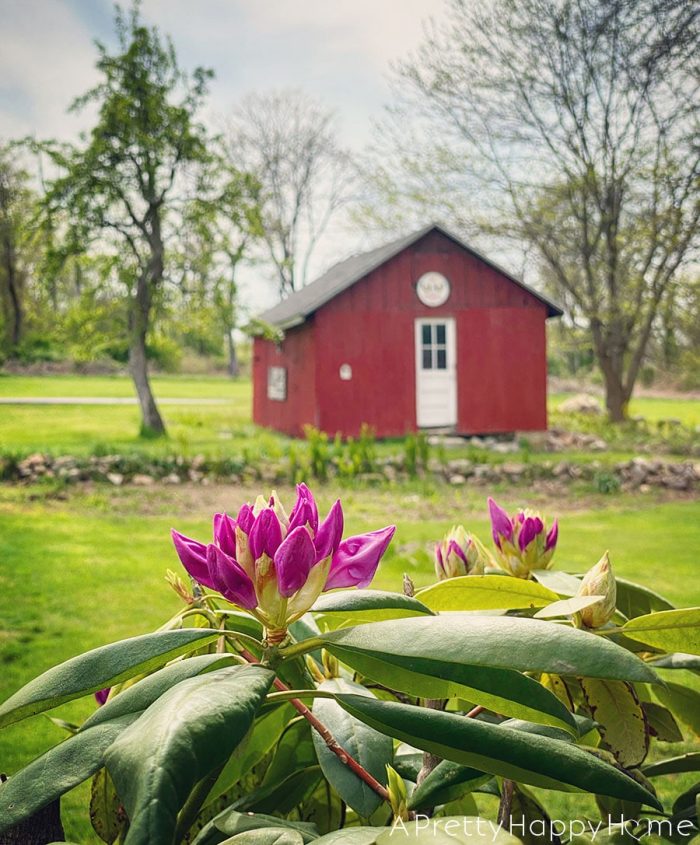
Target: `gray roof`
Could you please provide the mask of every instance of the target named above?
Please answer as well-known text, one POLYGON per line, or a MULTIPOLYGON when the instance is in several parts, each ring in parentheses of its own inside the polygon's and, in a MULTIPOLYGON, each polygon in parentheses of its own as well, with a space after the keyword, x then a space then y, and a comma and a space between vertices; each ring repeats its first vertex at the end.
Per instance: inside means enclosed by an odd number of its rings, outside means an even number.
POLYGON ((563 312, 557 305, 493 262, 441 226, 433 223, 406 236, 364 253, 354 255, 334 265, 321 276, 259 316, 261 320, 286 330, 300 324, 308 317, 336 296, 366 276, 371 272, 412 245, 430 232, 436 230, 534 296, 547 306, 548 317, 561 316, 563 312))

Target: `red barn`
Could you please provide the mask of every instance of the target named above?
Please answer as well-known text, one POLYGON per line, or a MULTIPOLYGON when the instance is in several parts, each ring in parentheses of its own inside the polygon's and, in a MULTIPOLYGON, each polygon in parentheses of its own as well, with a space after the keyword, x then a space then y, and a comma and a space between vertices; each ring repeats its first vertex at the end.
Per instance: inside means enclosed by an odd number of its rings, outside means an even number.
POLYGON ((440 429, 468 435, 546 429, 546 353, 545 320, 563 312, 555 305, 439 226, 432 225, 408 236, 336 264, 321 277, 261 315, 261 319, 285 331, 281 344, 256 337, 253 352, 254 422, 296 436, 308 423, 330 434, 356 435, 364 422, 372 426, 378 437, 401 436, 418 429, 440 429))

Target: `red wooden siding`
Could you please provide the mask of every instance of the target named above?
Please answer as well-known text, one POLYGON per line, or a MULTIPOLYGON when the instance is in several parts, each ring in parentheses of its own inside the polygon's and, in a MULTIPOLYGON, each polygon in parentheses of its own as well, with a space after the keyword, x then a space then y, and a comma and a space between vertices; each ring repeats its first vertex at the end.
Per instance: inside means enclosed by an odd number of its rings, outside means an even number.
POLYGON ((287 333, 280 346, 261 338, 255 338, 253 349, 253 419, 257 423, 294 436, 300 435, 305 424, 319 425, 316 398, 313 320, 287 333), (270 400, 267 396, 267 373, 270 366, 286 367, 287 373, 287 401, 270 400))
POLYGON ((458 430, 462 434, 546 429, 546 359, 545 334, 546 304, 439 232, 431 232, 320 308, 303 326, 289 330, 280 353, 270 344, 255 342, 254 382, 255 386, 254 421, 290 433, 299 433, 303 422, 312 422, 330 434, 356 435, 364 421, 371 424, 379 437, 400 436, 416 429, 416 389, 414 321, 418 318, 454 317, 456 322, 458 430), (433 309, 419 303, 414 284, 423 273, 435 270, 449 278, 452 294, 444 305, 433 309), (284 362, 289 369, 287 403, 266 400, 267 367, 284 362), (352 366, 352 380, 342 381, 338 371, 343 363, 352 366), (316 381, 313 389, 306 382, 311 376, 316 381), (304 391, 300 398, 293 395, 295 388, 304 391))

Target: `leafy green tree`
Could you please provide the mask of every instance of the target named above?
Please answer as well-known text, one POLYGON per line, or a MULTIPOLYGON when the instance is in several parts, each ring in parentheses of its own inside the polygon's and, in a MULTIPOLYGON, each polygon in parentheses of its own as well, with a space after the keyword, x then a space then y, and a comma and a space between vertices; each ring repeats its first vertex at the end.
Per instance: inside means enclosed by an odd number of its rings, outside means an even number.
POLYGON ((697 15, 675 0, 493 0, 484 3, 450 0, 446 19, 428 28, 422 48, 399 67, 399 85, 405 99, 388 131, 401 174, 388 184, 403 183, 389 198, 420 197, 437 214, 458 222, 463 229, 508 239, 529 250, 554 278, 557 289, 586 322, 605 385, 608 414, 613 421, 623 420, 658 315, 678 273, 698 254, 700 156, 697 143, 699 104, 697 15), (410 129, 416 125, 425 131, 417 139, 410 129))
POLYGON ((17 350, 24 335, 26 319, 26 306, 25 302, 28 272, 31 261, 32 220, 35 214, 36 198, 29 186, 29 175, 19 162, 16 148, 9 145, 0 148, 0 304, 2 311, 2 350, 9 355, 17 350))
POLYGON ((190 76, 180 68, 172 41, 142 22, 137 4, 128 14, 117 8, 116 18, 117 50, 112 55, 104 44, 97 43, 101 82, 74 102, 71 109, 79 111, 88 106, 97 106, 97 122, 82 144, 76 147, 48 146, 54 160, 64 172, 49 185, 47 205, 68 211, 72 228, 71 239, 77 248, 98 244, 100 251, 110 250, 121 257, 120 278, 125 288, 128 305, 129 366, 140 404, 144 431, 162 435, 166 430, 149 383, 146 348, 155 308, 161 301, 169 264, 168 235, 176 227, 180 200, 189 187, 191 172, 209 161, 206 132, 197 118, 212 72, 198 66, 190 76))

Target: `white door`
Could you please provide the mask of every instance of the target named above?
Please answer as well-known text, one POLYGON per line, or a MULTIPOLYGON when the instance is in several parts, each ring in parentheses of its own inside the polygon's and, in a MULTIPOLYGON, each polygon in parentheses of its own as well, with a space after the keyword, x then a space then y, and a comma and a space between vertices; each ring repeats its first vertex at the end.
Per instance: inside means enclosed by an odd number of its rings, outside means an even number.
POLYGON ((454 319, 450 318, 416 319, 415 327, 417 424, 419 428, 444 428, 456 426, 457 421, 456 350, 454 319))

